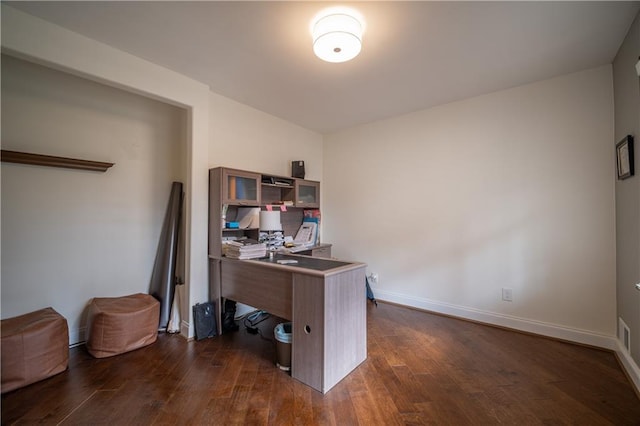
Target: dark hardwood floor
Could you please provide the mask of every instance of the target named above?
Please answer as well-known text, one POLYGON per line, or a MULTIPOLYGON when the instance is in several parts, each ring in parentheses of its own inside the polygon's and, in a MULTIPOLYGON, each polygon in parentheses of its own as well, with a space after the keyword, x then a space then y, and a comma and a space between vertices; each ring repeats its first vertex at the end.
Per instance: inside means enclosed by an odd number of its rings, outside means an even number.
MULTIPOLYGON (((201 342, 189 342, 176 335, 161 335, 154 345, 112 358, 94 359, 81 347, 71 349, 69 370, 49 379, 2 396, 2 424, 137 425, 213 424, 228 425, 262 424, 285 425, 293 424, 380 425, 425 424, 449 425, 536 424, 623 425, 640 424, 640 401, 611 352, 580 346, 385 304, 368 307, 368 360, 325 395, 298 382, 274 366, 275 343, 243 330, 201 342)), ((259 324, 263 334, 272 339, 276 318, 259 324)))

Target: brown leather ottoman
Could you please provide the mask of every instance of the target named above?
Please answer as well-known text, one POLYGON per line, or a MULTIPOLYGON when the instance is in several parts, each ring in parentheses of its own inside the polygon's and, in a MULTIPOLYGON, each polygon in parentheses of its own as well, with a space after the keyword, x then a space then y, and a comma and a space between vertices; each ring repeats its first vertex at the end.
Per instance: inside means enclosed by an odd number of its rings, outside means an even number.
POLYGON ((88 313, 86 346, 90 354, 97 358, 109 357, 131 351, 148 345, 156 341, 159 323, 160 303, 151 295, 139 293, 127 296, 111 298, 94 298, 89 306, 88 313))
POLYGON ((1 392, 4 393, 50 377, 66 370, 68 365, 69 349, 68 325, 66 319, 52 308, 43 309, 1 321, 1 392))

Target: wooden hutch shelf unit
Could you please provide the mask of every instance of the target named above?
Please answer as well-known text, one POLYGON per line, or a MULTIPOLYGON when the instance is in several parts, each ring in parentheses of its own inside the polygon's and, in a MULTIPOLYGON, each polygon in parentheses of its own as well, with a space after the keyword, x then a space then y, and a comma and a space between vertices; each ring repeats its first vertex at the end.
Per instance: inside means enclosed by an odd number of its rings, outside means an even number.
MULTIPOLYGON (((223 227, 222 207, 227 206, 225 221, 232 221, 236 216, 239 207, 263 207, 269 205, 286 207, 286 212, 282 212, 281 217, 284 235, 294 236, 303 221, 304 209, 316 209, 320 207, 320 182, 220 167, 210 169, 209 180, 210 193, 209 198, 209 255, 221 257, 222 251, 221 243, 223 235, 258 239, 259 233, 258 228, 242 229, 230 229, 223 227)), ((325 250, 322 255, 331 255, 325 250)))

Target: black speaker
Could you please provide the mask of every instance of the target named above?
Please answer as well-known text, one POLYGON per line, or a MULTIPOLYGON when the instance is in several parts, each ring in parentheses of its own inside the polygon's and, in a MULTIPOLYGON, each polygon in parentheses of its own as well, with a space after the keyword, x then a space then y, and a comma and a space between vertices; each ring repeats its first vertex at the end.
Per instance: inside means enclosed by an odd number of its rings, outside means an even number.
POLYGON ((304 161, 299 160, 297 161, 292 161, 292 177, 297 178, 304 179, 305 175, 305 168, 304 161))

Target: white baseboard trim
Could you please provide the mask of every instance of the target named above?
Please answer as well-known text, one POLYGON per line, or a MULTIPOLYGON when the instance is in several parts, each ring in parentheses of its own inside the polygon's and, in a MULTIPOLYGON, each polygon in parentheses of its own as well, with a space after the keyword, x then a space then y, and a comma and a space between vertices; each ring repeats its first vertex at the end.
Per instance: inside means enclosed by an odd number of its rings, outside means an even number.
POLYGON ((190 333, 189 335, 190 329, 190 325, 188 321, 184 320, 182 320, 181 323, 181 329, 180 334, 185 338, 188 340, 191 340, 190 333))
POLYGON ((616 350, 619 361, 630 379, 635 387, 638 394, 640 394, 640 369, 624 346, 621 340, 617 340, 618 346, 616 350))
POLYGON ((69 345, 70 347, 74 347, 84 343, 86 339, 85 338, 86 327, 81 327, 75 330, 71 329, 69 331, 69 345))
POLYGON ((629 377, 636 390, 640 395, 640 369, 623 345, 621 341, 614 336, 606 335, 544 322, 495 313, 423 298, 419 298, 398 293, 378 289, 374 289, 374 293, 379 301, 385 301, 432 312, 470 320, 568 341, 607 349, 615 352, 623 368, 629 377))
POLYGON ((560 339, 587 345, 599 347, 615 351, 618 347, 618 342, 616 336, 596 333, 584 330, 562 326, 554 324, 511 316, 432 300, 410 296, 378 289, 374 289, 374 292, 378 300, 391 302, 407 306, 479 322, 560 339))

